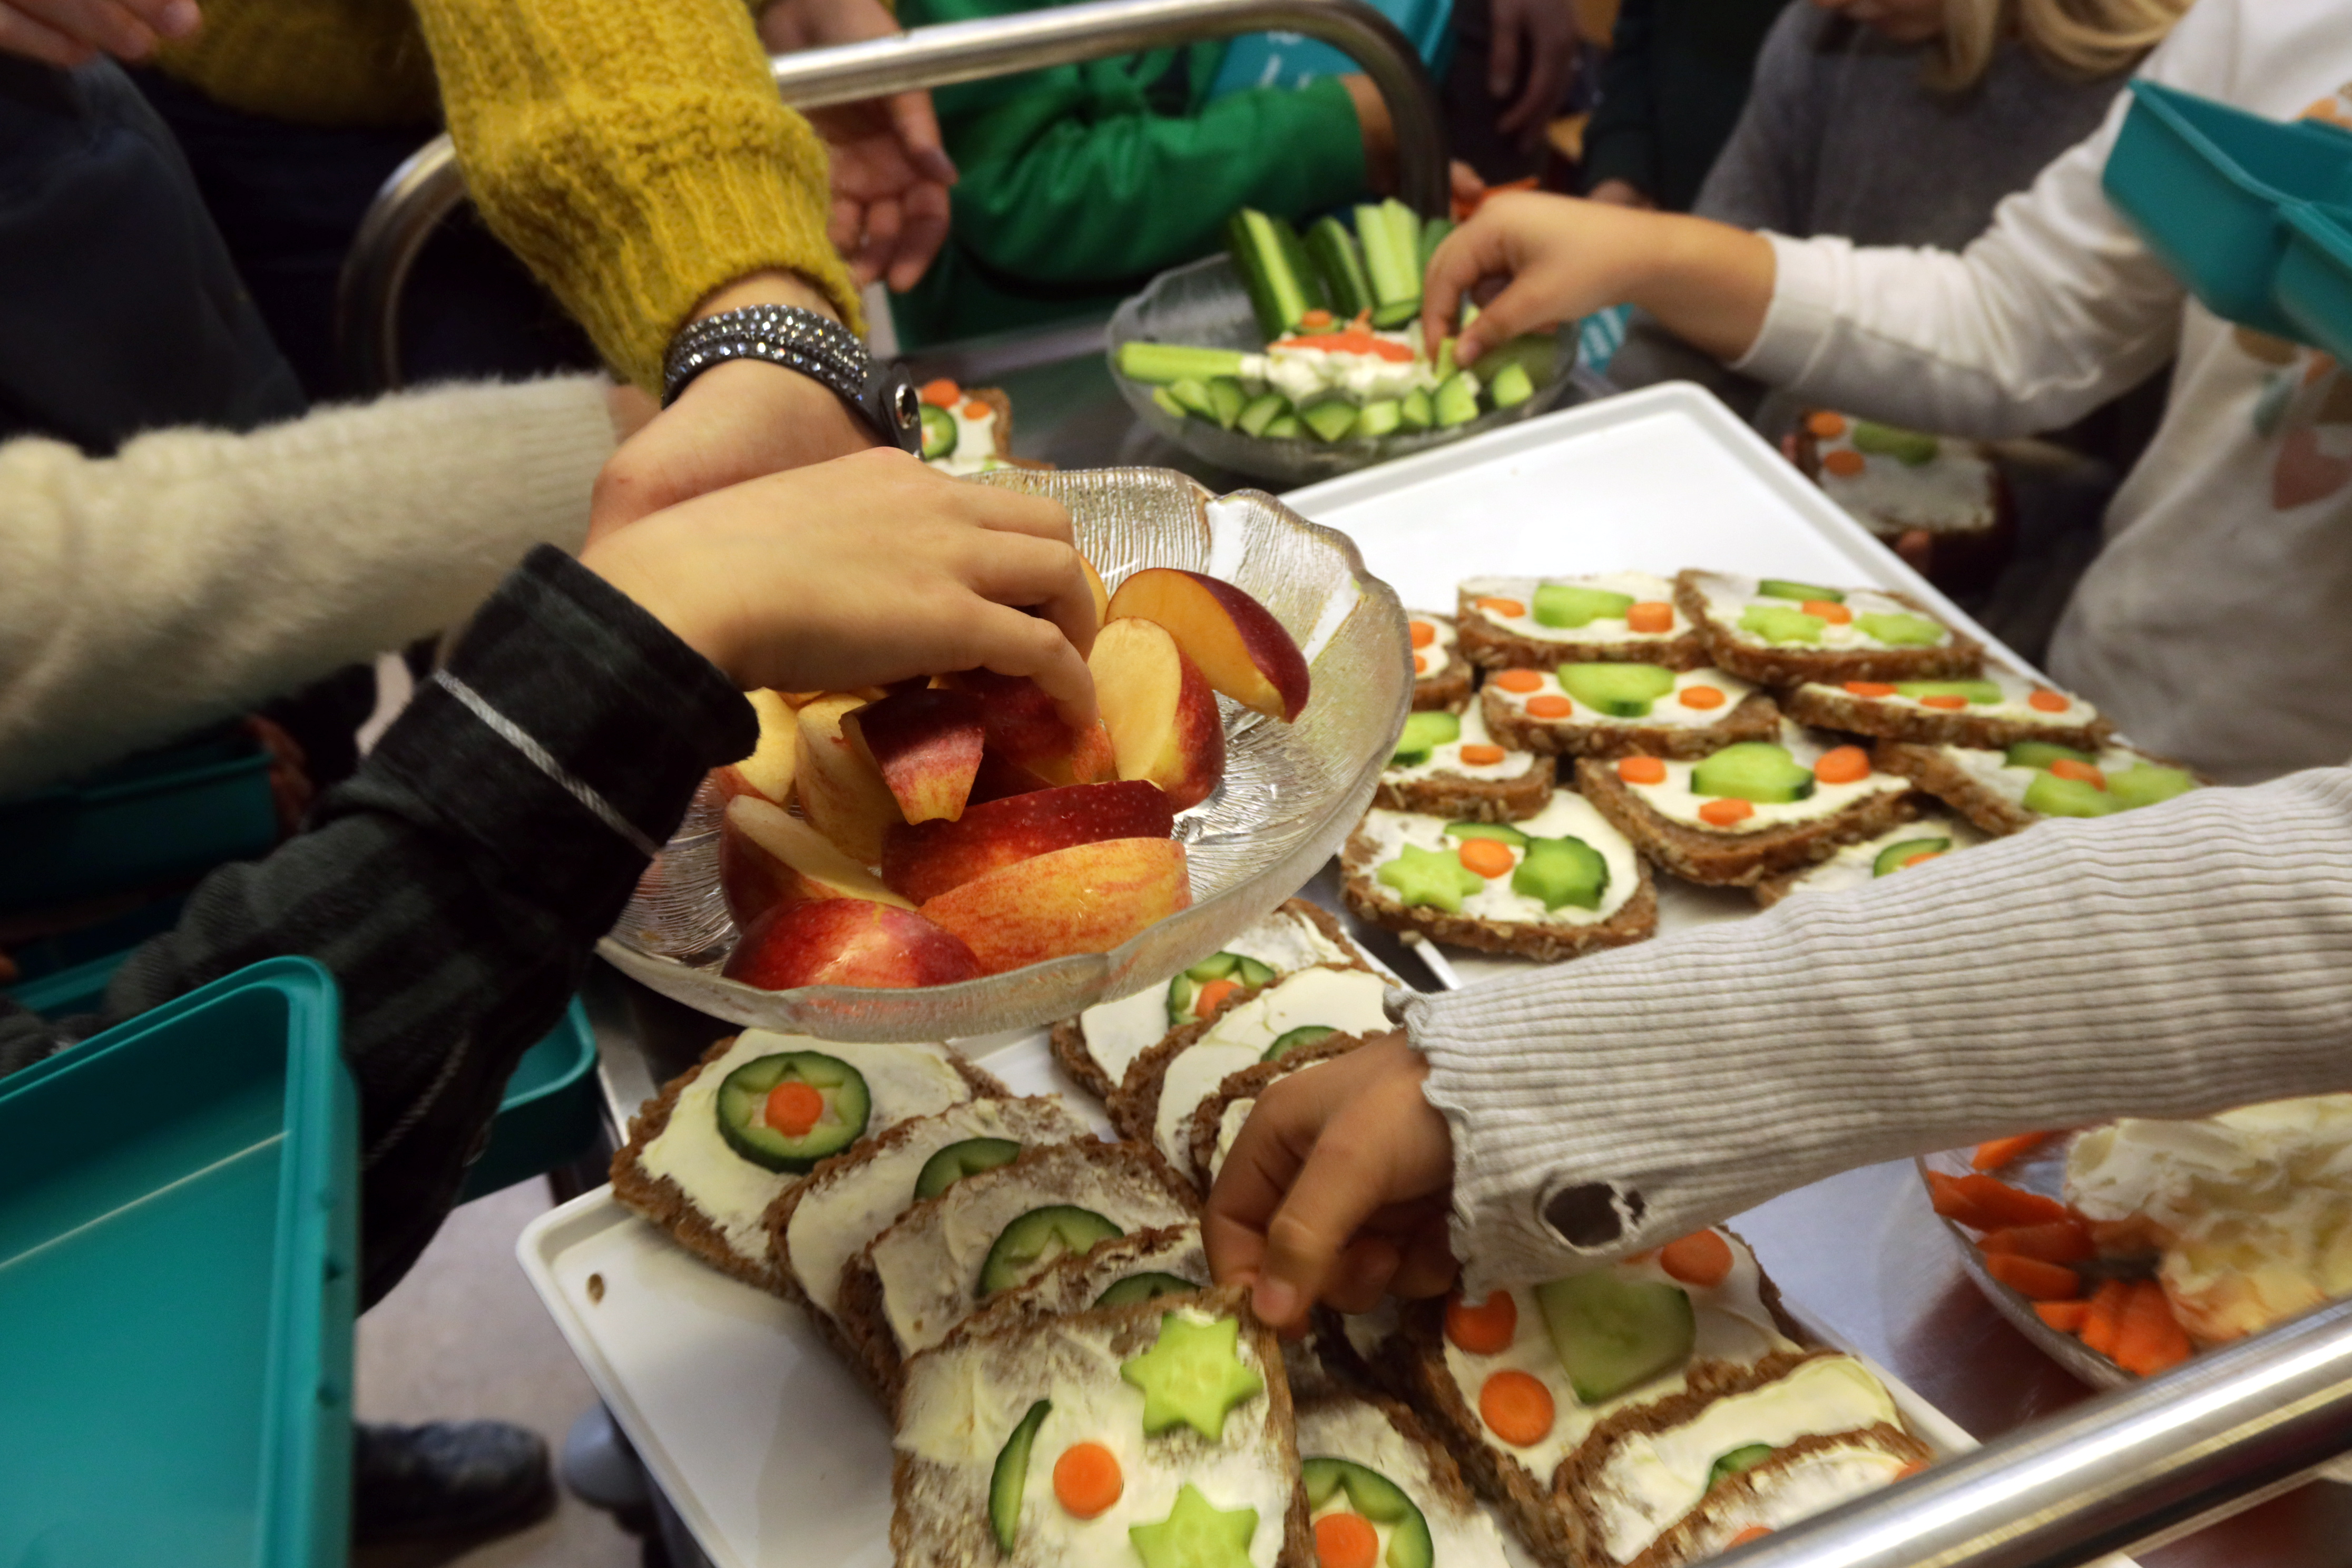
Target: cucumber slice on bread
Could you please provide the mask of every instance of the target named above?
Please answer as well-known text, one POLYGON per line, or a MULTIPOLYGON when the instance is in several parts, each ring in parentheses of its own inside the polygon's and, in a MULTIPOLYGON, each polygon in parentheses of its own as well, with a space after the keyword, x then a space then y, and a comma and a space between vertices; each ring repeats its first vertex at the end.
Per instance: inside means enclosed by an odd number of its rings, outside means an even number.
POLYGON ((1937 837, 1909 839, 1886 847, 1878 853, 1873 862, 1873 877, 1884 877, 1904 869, 1919 858, 1934 857, 1948 852, 1952 846, 1949 837, 1937 837))
POLYGON ((721 1084, 715 1103, 721 1139, 737 1153, 769 1171, 804 1174, 821 1161, 849 1147, 864 1134, 870 1114, 871 1098, 864 1077, 839 1058, 815 1052, 787 1052, 759 1058, 732 1070, 721 1084), (801 1093, 778 1094, 788 1086, 799 1086, 801 1093), (813 1102, 816 1111, 812 1118, 805 1114, 813 1102))
POLYGON ((950 410, 926 402, 920 406, 921 458, 926 460, 937 460, 952 455, 958 445, 959 434, 957 422, 950 410))
POLYGON ((1917 700, 1932 697, 1960 697, 1971 705, 1996 705, 2005 700, 2005 694, 1998 684, 1989 680, 1917 680, 1894 682, 1896 693, 1902 697, 1917 700))
POLYGON ((1776 1450, 1773 1445, 1759 1442, 1740 1446, 1726 1452, 1716 1459, 1710 1468, 1706 1484, 1711 1488, 1717 1482, 1757 1467, 1771 1457, 1776 1450))
POLYGON ((1245 988, 1262 985, 1275 978, 1276 970, 1259 961, 1229 952, 1220 952, 1182 972, 1171 982, 1167 997, 1168 1016, 1172 1029, 1193 1020, 1198 999, 1202 987, 1221 980, 1230 980, 1245 988))
POLYGON ((1425 1518, 1402 1488, 1379 1471, 1350 1460, 1327 1457, 1311 1457, 1301 1459, 1301 1475, 1310 1509, 1318 1510, 1344 1490, 1349 1507, 1373 1523, 1391 1527, 1391 1542, 1383 1561, 1389 1568, 1434 1568, 1434 1547, 1425 1518))
POLYGON ((1603 714, 1621 718, 1636 719, 1649 717, 1655 701, 1674 690, 1675 672, 1650 663, 1564 663, 1556 673, 1562 689, 1577 700, 1603 714))
POLYGON ((1022 1153, 1023 1144, 1012 1139, 982 1137, 961 1140, 937 1150, 919 1170, 913 1194, 918 1201, 937 1197, 964 1177, 1010 1163, 1022 1153))
POLYGON ((1142 1391, 1146 1399, 1141 1426, 1148 1436, 1184 1425, 1212 1443, 1221 1442, 1226 1417, 1237 1405, 1265 1392, 1265 1378, 1244 1363, 1238 1352, 1240 1323, 1236 1317, 1220 1317, 1204 1321, 1171 1311, 1161 1317, 1160 1335, 1149 1351, 1120 1364, 1120 1378, 1142 1391))
POLYGON ((1461 738, 1461 721, 1457 715, 1439 710, 1415 711, 1409 715, 1391 759, 1391 765, 1403 767, 1418 766, 1430 761, 1435 747, 1454 742, 1461 738))
POLYGON ((2107 789, 2120 808, 2128 809, 2168 800, 2198 787, 2196 777, 2186 770, 2153 763, 2140 763, 2106 773, 2107 789))
POLYGON ((1570 584, 1541 584, 1533 591, 1529 612, 1537 624, 1557 629, 1579 629, 1596 620, 1622 620, 1635 601, 1632 595, 1570 584))
POLYGON ((1198 1283, 1172 1274, 1160 1271, 1144 1271, 1117 1280, 1106 1289, 1092 1304, 1094 1309, 1124 1306, 1172 1295, 1195 1293, 1202 1288, 1198 1283))
POLYGON ((1554 1349, 1579 1400, 1588 1405, 1600 1404, 1685 1364, 1696 1345, 1696 1315, 1686 1291, 1667 1283, 1626 1279, 1606 1270, 1544 1283, 1534 1290, 1554 1349))
POLYGON ((1276 1061, 1293 1048, 1315 1044, 1338 1033, 1336 1027, 1309 1024, 1288 1030, 1276 1039, 1260 1058, 1262 1061, 1276 1061))
POLYGON ((2063 760, 2074 762, 2086 766, 2096 766, 2097 758, 2088 752, 2043 741, 2026 741, 2011 744, 2004 753, 2004 765, 2047 770, 2053 762, 2063 760))
POLYGON ((1512 891, 1542 902, 1548 912, 1569 905, 1597 911, 1612 880, 1605 857, 1584 841, 1570 835, 1553 838, 1530 838, 1525 857, 1513 872, 1512 891))
POLYGON ((1767 578, 1759 583, 1757 592, 1759 596, 1801 602, 1810 601, 1840 604, 1845 600, 1845 591, 1795 581, 1767 578))
POLYGON ((1049 1400, 1039 1399, 1034 1403, 1008 1437, 998 1455, 992 1469, 989 1493, 989 1510, 992 1531, 1000 1551, 1010 1554, 1014 1549, 1031 1454, 1037 1432, 1052 1407, 1049 1400))
POLYGON ((1026 1212, 1006 1226, 991 1247, 981 1270, 977 1296, 983 1300, 999 1291, 1028 1281, 1046 1265, 1062 1257, 1085 1254, 1100 1242, 1124 1236, 1124 1229, 1097 1212, 1071 1205, 1049 1205, 1026 1212))
POLYGON ((1744 608, 1738 623, 1739 629, 1756 636, 1769 644, 1820 644, 1828 622, 1822 617, 1786 605, 1754 604, 1744 608))
POLYGON ((1759 804, 1787 804, 1809 799, 1818 785, 1812 770, 1796 762, 1787 747, 1769 742, 1744 742, 1727 746, 1701 760, 1693 769, 1690 783, 1693 793, 1705 797, 1742 799, 1759 804))
POLYGON ((2026 810, 2043 816, 2088 818, 2108 816, 2125 808, 2107 789, 2093 782, 2042 772, 2037 773, 2025 791, 2021 802, 2026 810))
POLYGON ((1458 840, 1473 838, 1486 838, 1506 844, 1516 849, 1525 849, 1529 842, 1528 835, 1514 825, 1471 822, 1455 822, 1448 825, 1444 831, 1445 837, 1458 840))
POLYGON ((1904 612, 1867 612, 1854 616, 1853 626, 1864 635, 1892 647, 1933 647, 1944 640, 1948 634, 1941 624, 1928 617, 1904 612))

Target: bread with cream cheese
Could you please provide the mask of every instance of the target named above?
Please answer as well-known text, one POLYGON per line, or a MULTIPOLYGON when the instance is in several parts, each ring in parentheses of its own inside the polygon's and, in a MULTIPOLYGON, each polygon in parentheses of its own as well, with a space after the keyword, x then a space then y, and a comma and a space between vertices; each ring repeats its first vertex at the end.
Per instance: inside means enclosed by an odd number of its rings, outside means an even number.
MULTIPOLYGON (((1486 730, 1506 746, 1546 754, 1612 758, 1639 754, 1693 759, 1738 741, 1771 740, 1779 731, 1780 710, 1770 692, 1750 689, 1710 724, 1677 724, 1612 718, 1581 707, 1564 717, 1544 718, 1530 712, 1526 702, 1489 680, 1479 695, 1486 730)), ((1557 676, 1547 676, 1546 682, 1556 689, 1557 676)))
MULTIPOLYGON (((2001 756, 1990 749, 1881 740, 1874 747, 1874 763, 1878 769, 1910 779, 1919 789, 1938 799, 1990 836, 2000 837, 2021 832, 2045 818, 2023 804, 2021 788, 2006 787, 2011 781, 2002 777, 2001 756)), ((2102 769, 2143 763, 2179 768, 2177 763, 2111 739, 2097 751, 2102 769)))
POLYGON ((1423 812, 1454 819, 1496 823, 1515 821, 1538 815, 1550 798, 1557 773, 1549 758, 1525 747, 1498 742, 1489 731, 1484 709, 1474 702, 1460 714, 1460 737, 1435 747, 1427 763, 1402 767, 1393 761, 1381 774, 1371 804, 1388 809, 1423 812), (1490 747, 1499 759, 1490 763, 1473 763, 1465 754, 1465 747, 1490 747))
POLYGON ((1264 1061, 1228 1077, 1192 1112, 1186 1139, 1190 1163, 1186 1170, 1205 1194, 1213 1186, 1232 1134, 1266 1088, 1275 1081, 1356 1049, 1366 1042, 1364 1036, 1339 1034, 1294 1047, 1272 1061, 1264 1061))
POLYGON ((1139 1275, 1164 1275, 1206 1290, 1213 1283, 1198 1224, 1188 1223, 1140 1231, 1105 1243, 1085 1254, 1062 1258, 1029 1282, 999 1293, 952 1332, 948 1342, 969 1336, 994 1334, 1018 1323, 1034 1323, 1100 1308, 1103 1293, 1139 1275))
POLYGON ((1452 616, 1423 611, 1409 611, 1409 626, 1415 642, 1415 675, 1412 701, 1412 710, 1458 711, 1469 701, 1475 686, 1475 667, 1459 648, 1457 626, 1452 616), (1427 647, 1422 646, 1420 626, 1428 626, 1430 636, 1427 647))
POLYGON ((1890 789, 1864 795, 1824 816, 1740 831, 1719 829, 1676 820, 1656 810, 1620 777, 1614 763, 1580 758, 1576 765, 1577 788, 1649 859, 1675 876, 1701 885, 1748 887, 1828 858, 1843 844, 1867 839, 1913 817, 1916 812, 1908 790, 1890 789))
MULTIPOLYGON (((2019 692, 2047 692, 2066 702, 2066 709, 2046 715, 2016 711, 2016 703, 2002 703, 1992 712, 1980 711, 1980 703, 1949 710, 1925 706, 1893 694, 1857 693, 1840 684, 1809 681, 1783 693, 1781 708, 1799 722, 1869 736, 1924 743, 2000 749, 2021 741, 2042 741, 2096 752, 2111 735, 2114 726, 2085 701, 2018 680, 2019 692)), ((1997 682, 2001 671, 1988 672, 1997 682)))
MULTIPOLYGON (((1933 646, 1888 646, 1870 641, 1844 647, 1769 642, 1710 610, 1711 591, 1752 595, 1752 583, 1721 574, 1685 569, 1675 581, 1676 607, 1700 627, 1712 664, 1741 678, 1778 689, 1796 686, 1806 681, 1895 680, 1975 676, 1981 666, 1983 647, 1900 590, 1875 587, 1838 591, 1890 602, 1898 612, 1925 618, 1942 627, 1943 638, 1933 646)), ((1776 601, 1791 611, 1800 607, 1796 602, 1776 601)))
POLYGON ((1623 620, 1601 624, 1612 636, 1597 628, 1579 637, 1571 630, 1549 631, 1529 624, 1527 616, 1502 616, 1490 607, 1499 588, 1526 596, 1513 601, 1530 610, 1535 590, 1547 583, 1598 586, 1627 594, 1640 601, 1672 605, 1672 584, 1646 574, 1614 574, 1597 577, 1547 579, 1467 578, 1458 586, 1456 616, 1461 649, 1471 662, 1489 670, 1520 668, 1549 668, 1564 662, 1648 662, 1680 670, 1698 668, 1707 661, 1705 637, 1685 614, 1677 612, 1672 629, 1654 636, 1630 633, 1623 620))

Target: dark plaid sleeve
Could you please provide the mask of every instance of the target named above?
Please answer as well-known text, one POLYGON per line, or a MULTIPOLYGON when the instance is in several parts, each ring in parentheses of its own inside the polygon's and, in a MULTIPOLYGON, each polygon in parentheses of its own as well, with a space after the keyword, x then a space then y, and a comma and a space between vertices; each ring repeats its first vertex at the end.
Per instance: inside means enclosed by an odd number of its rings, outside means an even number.
MULTIPOLYGON (((672 830, 703 774, 751 751, 757 725, 749 705, 719 672, 626 598, 557 550, 541 546, 478 614, 442 680, 427 683, 354 777, 322 801, 308 830, 261 861, 222 868, 199 885, 176 929, 137 951, 109 987, 104 1015, 68 1026, 84 1035, 265 957, 295 953, 321 961, 341 988, 344 1052, 361 1091, 364 1300, 375 1300, 404 1272, 453 1204, 517 1059, 553 1026, 656 846, 672 830)), ((21 1014, 0 1018, 0 1067, 36 1058, 54 1043, 54 1028, 21 1014)))

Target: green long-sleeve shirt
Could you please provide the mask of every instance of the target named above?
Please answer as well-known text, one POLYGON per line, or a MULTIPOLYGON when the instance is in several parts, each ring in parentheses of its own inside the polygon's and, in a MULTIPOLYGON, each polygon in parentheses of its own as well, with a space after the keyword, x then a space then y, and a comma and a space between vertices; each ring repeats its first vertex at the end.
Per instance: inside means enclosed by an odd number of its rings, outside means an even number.
MULTIPOLYGON (((960 169, 950 243, 921 286, 898 302, 900 333, 915 343, 994 331, 1098 309, 1138 288, 1154 272, 1216 250, 1225 216, 1245 204, 1297 218, 1353 200, 1366 188, 1360 131, 1347 92, 1338 80, 1208 97, 1224 47, 1221 41, 1069 66, 945 89, 934 96, 948 149, 960 169)), ((898 16, 909 26, 1004 15, 1037 7, 1013 0, 901 0, 898 16)))

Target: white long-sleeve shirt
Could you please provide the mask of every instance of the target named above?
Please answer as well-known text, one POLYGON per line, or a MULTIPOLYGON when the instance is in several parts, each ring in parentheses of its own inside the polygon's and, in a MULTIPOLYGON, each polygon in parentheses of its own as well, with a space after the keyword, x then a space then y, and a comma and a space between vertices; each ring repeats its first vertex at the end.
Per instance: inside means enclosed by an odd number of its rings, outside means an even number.
MULTIPOLYGON (((1999 207, 1990 230, 1960 254, 1773 237, 1778 279, 1765 325, 1737 368, 1822 403, 1927 429, 1992 438, 2060 427, 2177 358, 2166 416, 2150 446, 2110 506, 2105 549, 2083 580, 2053 644, 2053 673, 2104 705, 2138 742, 2235 781, 2252 781, 2352 755, 2352 377, 2326 355, 2235 329, 2190 300, 2101 193, 2100 178, 2127 104, 2121 99, 2102 128, 1999 207)), ((2282 120, 2321 107, 2352 123, 2352 15, 2339 0, 2200 0, 2141 71, 2146 78, 2282 120)))
POLYGON ((395 395, 243 435, 189 430, 151 433, 96 460, 54 440, 21 439, 0 447, 0 798, 170 737, 463 620, 536 542, 576 550, 585 537, 593 480, 615 444, 604 381, 583 375, 511 385, 457 385, 395 395))

